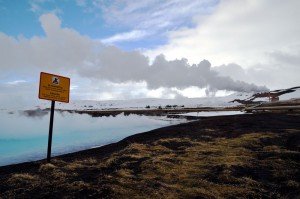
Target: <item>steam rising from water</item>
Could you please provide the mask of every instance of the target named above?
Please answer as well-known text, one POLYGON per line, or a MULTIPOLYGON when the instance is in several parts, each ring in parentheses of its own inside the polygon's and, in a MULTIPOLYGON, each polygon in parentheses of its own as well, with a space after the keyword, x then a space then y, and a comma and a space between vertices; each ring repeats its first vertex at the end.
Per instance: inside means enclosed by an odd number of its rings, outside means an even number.
MULTIPOLYGON (((133 115, 127 116, 121 114, 114 117, 107 117, 95 118, 88 115, 55 112, 53 135, 53 155, 63 154, 93 147, 118 141, 130 135, 181 122, 185 120, 180 120, 142 116, 133 115)), ((13 112, 9 113, 0 110, 0 124, 1 128, 0 139, 0 166, 8 164, 21 162, 25 161, 41 159, 46 157, 48 135, 49 119, 49 112, 45 111, 37 110, 29 112, 13 112)))

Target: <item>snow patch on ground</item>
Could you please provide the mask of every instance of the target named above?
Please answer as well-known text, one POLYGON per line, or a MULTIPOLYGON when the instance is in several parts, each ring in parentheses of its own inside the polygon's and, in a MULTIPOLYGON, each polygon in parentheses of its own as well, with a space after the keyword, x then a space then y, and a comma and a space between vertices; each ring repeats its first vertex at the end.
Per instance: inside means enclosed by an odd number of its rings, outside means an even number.
MULTIPOLYGON (((241 105, 237 102, 231 103, 230 101, 237 99, 246 99, 252 96, 254 93, 237 92, 230 95, 222 97, 213 97, 191 98, 162 99, 154 98, 137 99, 125 100, 106 100, 102 101, 90 100, 74 100, 70 99, 70 103, 64 103, 56 102, 55 107, 56 109, 69 110, 102 110, 125 109, 157 109, 158 107, 167 108, 186 108, 209 107, 227 107, 241 105)), ((26 110, 41 109, 50 108, 52 102, 45 100, 40 100, 40 103, 35 106, 25 107, 19 108, 14 110, 26 110)), ((291 99, 300 98, 300 89, 298 89, 292 93, 288 93, 280 96, 280 100, 287 100, 291 99)), ((253 101, 263 101, 268 102, 268 98, 258 98, 253 101)), ((11 111, 11 109, 2 108, 0 110, 5 111, 11 111)))
MULTIPOLYGON (((214 107, 235 106, 239 103, 228 103, 232 100, 238 98, 246 98, 252 95, 248 93, 237 93, 224 97, 214 97, 192 98, 185 98, 167 99, 147 98, 143 99, 121 100, 107 100, 103 101, 83 100, 76 100, 72 101, 72 99, 69 104, 57 102, 56 103, 55 109, 74 110, 91 110, 126 109, 138 109, 157 108, 160 106, 163 108, 186 108, 209 107, 214 107)), ((40 105, 39 105, 34 108, 39 108, 43 109, 45 108, 49 108, 51 103, 48 101, 42 101, 40 105)))

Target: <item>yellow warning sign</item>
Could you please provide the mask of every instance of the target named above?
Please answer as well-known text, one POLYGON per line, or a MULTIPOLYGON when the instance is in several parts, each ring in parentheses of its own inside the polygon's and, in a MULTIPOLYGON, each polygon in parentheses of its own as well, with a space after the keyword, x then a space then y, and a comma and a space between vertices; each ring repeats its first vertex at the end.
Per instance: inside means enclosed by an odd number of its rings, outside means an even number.
POLYGON ((70 84, 70 78, 65 77, 53 74, 52 74, 41 72, 40 75, 39 95, 39 98, 48 100, 57 101, 68 103, 69 102, 70 84))

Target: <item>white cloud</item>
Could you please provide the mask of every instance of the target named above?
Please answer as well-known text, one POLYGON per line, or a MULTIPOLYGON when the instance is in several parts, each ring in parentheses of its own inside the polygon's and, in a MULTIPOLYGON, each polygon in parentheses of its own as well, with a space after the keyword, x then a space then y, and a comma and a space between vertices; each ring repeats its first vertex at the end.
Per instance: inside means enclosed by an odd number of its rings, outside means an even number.
POLYGON ((113 0, 108 3, 100 0, 94 1, 93 6, 100 8, 103 15, 104 20, 109 26, 124 27, 127 29, 140 30, 145 31, 149 34, 161 33, 162 34, 170 30, 178 29, 180 27, 185 26, 189 26, 193 24, 193 18, 197 15, 205 15, 211 12, 218 1, 216 0, 203 0, 199 1, 181 0, 164 1, 158 0, 147 0, 143 1, 137 0, 113 0))
POLYGON ((24 80, 16 80, 12 81, 6 82, 6 84, 11 85, 16 85, 28 82, 24 80))
MULTIPOLYGON (((67 70, 72 71, 81 66, 82 66, 85 60, 89 60, 93 54, 93 50, 96 43, 89 38, 81 35, 77 32, 71 29, 60 27, 61 22, 54 14, 45 14, 40 17, 41 24, 46 34, 46 37, 34 37, 30 39, 22 38, 16 39, 1 33, 0 34, 1 47, 0 45, 1 68, 9 72, 15 72, 20 70, 29 71, 35 69, 45 70, 50 69, 56 71, 67 70)), ((96 46, 100 46, 98 42, 96 46)))
POLYGON ((83 6, 82 7, 86 6, 86 0, 76 0, 76 4, 79 6, 83 6))
POLYGON ((133 31, 121 33, 117 34, 105 39, 102 39, 101 42, 105 44, 110 44, 125 41, 132 41, 137 40, 143 38, 149 34, 145 31, 139 30, 131 30, 133 31))
POLYGON ((55 9, 51 9, 51 10, 47 8, 44 4, 46 3, 53 2, 53 0, 29 0, 30 9, 29 10, 34 13, 38 14, 49 13, 57 14, 61 14, 63 11, 57 7, 55 9))
MULTIPOLYGON (((298 10, 300 6, 300 1, 296 0, 280 1, 282 0, 222 0, 213 14, 199 20, 197 27, 193 28, 187 28, 175 31, 169 33, 169 40, 167 44, 145 52, 148 56, 153 57, 163 52, 168 60, 178 59, 185 57, 192 63, 197 63, 204 58, 210 60, 213 66, 225 64, 236 63, 249 71, 252 80, 258 83, 265 82, 267 86, 273 87, 278 86, 280 81, 282 87, 299 84, 299 78, 300 70, 298 65, 300 56, 300 13, 298 10), (255 77, 259 70, 262 72, 259 78, 255 77), (283 82, 279 80, 280 77, 285 78, 283 82)), ((230 76, 236 76, 233 72, 230 76)))
POLYGON ((36 3, 34 2, 30 2, 30 11, 34 12, 35 13, 41 11, 41 7, 36 3))
POLYGON ((11 82, 9 83, 0 83, 0 109, 5 108, 13 108, 26 109, 26 107, 31 106, 32 108, 32 104, 38 102, 38 93, 37 95, 38 88, 38 84, 34 84, 29 82, 11 82))
MULTIPOLYGON (((14 79, 19 79, 18 75, 33 79, 30 84, 35 84, 35 87, 29 86, 30 83, 18 84, 13 88, 15 93, 18 88, 24 90, 16 95, 27 95, 26 99, 30 99, 33 95, 37 96, 37 89, 39 72, 44 71, 71 77, 72 81, 77 87, 73 87, 71 94, 71 99, 94 99, 113 98, 117 99, 140 98, 149 96, 174 97, 182 95, 174 87, 181 90, 193 86, 201 88, 209 87, 210 91, 214 92, 218 90, 253 91, 259 91, 266 88, 247 83, 240 81, 235 81, 228 77, 224 77, 220 74, 212 69, 210 64, 206 59, 194 65, 190 65, 186 59, 167 61, 163 55, 158 56, 152 64, 149 64, 149 58, 136 51, 127 52, 112 46, 106 46, 101 43, 79 33, 72 29, 61 27, 61 20, 53 14, 45 14, 40 17, 41 24, 46 34, 44 37, 33 37, 29 39, 23 38, 14 38, 0 32, 0 57, 1 63, 0 68, 2 72, 8 75, 13 73, 14 79)), ((9 92, 10 95, 17 96, 6 89, 8 85, 3 85, 0 89, 5 97, 5 92, 9 92)))

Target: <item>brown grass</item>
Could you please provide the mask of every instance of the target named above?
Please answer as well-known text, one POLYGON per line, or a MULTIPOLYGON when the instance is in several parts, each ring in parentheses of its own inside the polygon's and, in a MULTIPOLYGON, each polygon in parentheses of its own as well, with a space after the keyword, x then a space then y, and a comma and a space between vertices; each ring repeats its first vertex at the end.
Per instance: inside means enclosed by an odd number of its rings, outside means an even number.
POLYGON ((8 183, 14 184, 25 183, 30 183, 35 182, 39 179, 38 178, 37 176, 26 173, 23 173, 19 174, 14 174, 8 179, 8 183))

